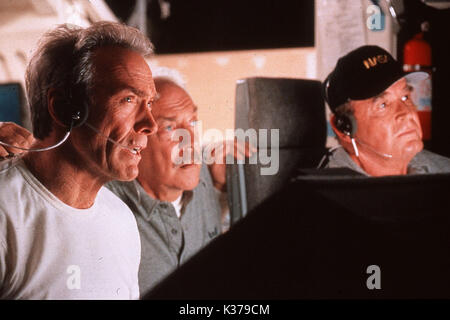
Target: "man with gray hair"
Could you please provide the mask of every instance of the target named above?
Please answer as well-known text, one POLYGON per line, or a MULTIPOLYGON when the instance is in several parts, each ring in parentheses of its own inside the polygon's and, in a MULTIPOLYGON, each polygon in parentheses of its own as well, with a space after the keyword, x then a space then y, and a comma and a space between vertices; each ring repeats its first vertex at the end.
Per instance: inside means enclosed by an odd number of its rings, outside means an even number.
POLYGON ((158 95, 152 112, 158 125, 158 129, 155 135, 149 137, 148 146, 142 153, 142 160, 139 166, 139 176, 133 181, 111 181, 107 186, 129 206, 136 217, 141 238, 142 252, 139 274, 139 282, 141 294, 145 294, 169 274, 195 254, 212 240, 221 234, 221 211, 218 194, 214 187, 214 178, 210 174, 207 166, 200 163, 173 163, 171 156, 172 151, 180 142, 172 137, 176 130, 188 130, 193 142, 197 120, 197 107, 183 87, 179 77, 174 77, 172 73, 163 72, 158 68, 154 70, 154 80, 158 95))
POLYGON ((9 299, 127 299, 139 297, 138 270, 140 259, 140 242, 136 222, 130 209, 103 185, 110 180, 133 180, 137 176, 141 150, 147 146, 147 136, 155 132, 156 124, 151 113, 151 106, 156 94, 151 72, 143 57, 153 52, 151 42, 136 29, 118 23, 100 22, 86 28, 62 25, 44 35, 27 68, 26 75, 26 89, 33 122, 33 134, 37 139, 32 146, 33 150, 47 150, 39 153, 29 152, 19 159, 10 160, 0 172, 2 191, 0 195, 0 298, 9 299))
MULTIPOLYGON (((225 223, 221 226, 221 205, 224 201, 225 177, 225 161, 209 165, 198 163, 173 163, 171 157, 172 150, 178 147, 178 141, 174 135, 177 130, 186 130, 194 141, 194 135, 198 133, 196 129, 198 120, 197 107, 185 89, 183 77, 176 70, 158 66, 151 68, 158 96, 152 108, 152 113, 158 125, 158 129, 155 134, 149 137, 147 147, 142 153, 138 177, 132 181, 110 181, 106 186, 124 201, 135 214, 141 239, 141 261, 139 269, 139 287, 142 295, 152 289, 170 273, 194 255, 222 232, 225 223)), ((0 127, 0 139, 26 147, 30 138, 26 130, 13 124, 5 124, 0 127)), ((228 147, 236 147, 235 156, 249 155, 248 145, 226 142, 228 147)), ((7 152, 0 147, 0 152, 7 152)), ((218 146, 212 150, 218 151, 218 146)))

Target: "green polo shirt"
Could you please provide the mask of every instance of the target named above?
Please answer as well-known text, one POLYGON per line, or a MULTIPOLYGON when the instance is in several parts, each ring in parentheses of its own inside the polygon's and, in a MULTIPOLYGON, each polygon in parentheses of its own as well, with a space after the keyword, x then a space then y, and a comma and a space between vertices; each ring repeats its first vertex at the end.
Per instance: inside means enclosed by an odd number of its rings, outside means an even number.
MULTIPOLYGON (((408 174, 422 174, 445 173, 450 172, 450 159, 423 149, 411 160, 408 166, 408 174)), ((336 168, 343 167, 351 169, 367 176, 368 174, 352 160, 348 153, 347 153, 343 147, 339 147, 334 150, 329 157, 328 164, 324 167, 329 168, 336 168)))
POLYGON ((219 201, 212 182, 207 166, 202 166, 199 185, 192 191, 185 191, 183 196, 188 202, 183 205, 181 218, 177 217, 174 206, 170 202, 160 201, 149 196, 142 187, 137 180, 126 182, 114 181, 105 185, 127 204, 134 214, 136 218, 141 240, 141 259, 139 271, 139 284, 141 297, 150 290, 171 272, 195 254, 209 242, 221 233, 221 211, 219 201))

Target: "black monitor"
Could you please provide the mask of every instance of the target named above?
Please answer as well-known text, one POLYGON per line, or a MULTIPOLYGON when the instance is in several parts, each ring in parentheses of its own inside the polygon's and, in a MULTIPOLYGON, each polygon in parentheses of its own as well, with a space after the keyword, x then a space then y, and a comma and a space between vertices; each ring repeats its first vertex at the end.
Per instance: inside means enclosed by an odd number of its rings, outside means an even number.
POLYGON ((18 124, 18 125, 22 125, 21 110, 21 87, 20 83, 8 83, 4 84, 0 84, 0 122, 14 122, 18 124))
POLYGON ((299 169, 300 174, 292 180, 297 183, 322 196, 330 202, 347 210, 352 213, 374 221, 388 222, 413 221, 429 218, 433 215, 444 213, 440 209, 448 208, 450 204, 450 173, 373 177, 368 177, 351 170, 343 168, 330 168, 328 169, 299 169))
MULTIPOLYGON (((166 54, 195 52, 241 50, 306 47, 314 47, 314 0, 295 1, 287 0, 203 0, 171 1, 148 1, 147 14, 147 27, 148 35, 154 44, 157 54, 166 54)), ((114 13, 123 21, 128 21, 131 17, 133 8, 136 1, 105 0, 114 13)))
POLYGON ((373 178, 335 173, 327 177, 323 174, 301 175, 279 192, 251 211, 224 235, 218 238, 159 285, 146 297, 156 299, 295 299, 326 298, 450 298, 450 174, 400 176, 373 178), (367 287, 373 265, 380 268, 381 289, 367 287))

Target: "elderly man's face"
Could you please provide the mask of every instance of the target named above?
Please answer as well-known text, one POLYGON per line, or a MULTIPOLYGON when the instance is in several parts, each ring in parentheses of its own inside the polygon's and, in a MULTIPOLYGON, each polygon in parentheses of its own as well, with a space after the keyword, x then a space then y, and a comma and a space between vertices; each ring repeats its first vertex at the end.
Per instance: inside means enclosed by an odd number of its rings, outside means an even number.
MULTIPOLYGON (((368 145, 373 149, 380 153, 392 155, 392 159, 408 161, 423 149, 422 132, 415 106, 411 100, 410 94, 411 88, 403 78, 393 84, 381 94, 373 98, 362 100, 352 102, 355 117, 358 125, 356 137, 362 144, 359 145, 361 150, 365 149, 364 144, 368 145)), ((368 149, 365 153, 373 153, 368 149)))
POLYGON ((165 188, 175 190, 190 190, 196 187, 199 181, 201 164, 173 164, 171 155, 173 148, 177 148, 178 141, 173 141, 172 136, 176 129, 184 129, 189 131, 191 136, 191 143, 194 144, 194 131, 197 120, 197 108, 190 97, 183 89, 168 81, 156 79, 156 86, 159 96, 153 107, 153 114, 158 125, 158 130, 155 135, 149 136, 147 149, 143 151, 143 158, 140 164, 140 170, 139 179, 146 179, 150 185, 163 185, 165 188))
POLYGON ((151 72, 147 64, 141 55, 133 51, 116 47, 104 47, 96 50, 94 54, 94 87, 92 91, 88 123, 100 132, 99 135, 85 126, 77 130, 72 139, 73 144, 85 166, 94 170, 97 176, 104 180, 131 180, 137 177, 138 171, 138 164, 141 158, 140 150, 147 146, 147 135, 156 131, 156 124, 151 113, 152 103, 156 94, 151 72), (138 150, 137 154, 126 148, 117 145, 108 141, 106 137, 115 140, 120 144, 138 150))

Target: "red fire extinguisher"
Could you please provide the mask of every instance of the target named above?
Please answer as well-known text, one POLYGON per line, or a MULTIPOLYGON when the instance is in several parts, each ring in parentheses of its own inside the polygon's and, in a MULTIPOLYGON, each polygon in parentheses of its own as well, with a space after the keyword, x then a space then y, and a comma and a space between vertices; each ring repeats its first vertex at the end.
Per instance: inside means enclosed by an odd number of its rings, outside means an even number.
POLYGON ((428 22, 423 22, 421 25, 421 32, 418 33, 404 45, 403 51, 404 71, 408 72, 419 71, 423 71, 428 73, 429 77, 418 84, 414 85, 413 100, 417 106, 420 121, 423 133, 423 139, 426 143, 431 140, 431 119, 432 105, 431 101, 432 95, 432 84, 431 80, 432 72, 431 47, 429 43, 424 38, 424 34, 429 28, 428 22))

